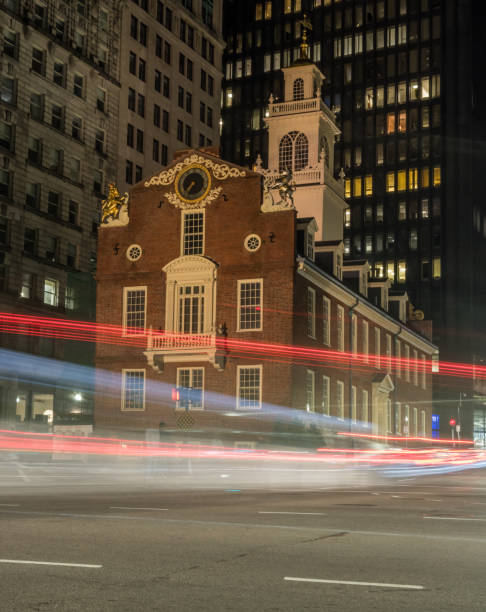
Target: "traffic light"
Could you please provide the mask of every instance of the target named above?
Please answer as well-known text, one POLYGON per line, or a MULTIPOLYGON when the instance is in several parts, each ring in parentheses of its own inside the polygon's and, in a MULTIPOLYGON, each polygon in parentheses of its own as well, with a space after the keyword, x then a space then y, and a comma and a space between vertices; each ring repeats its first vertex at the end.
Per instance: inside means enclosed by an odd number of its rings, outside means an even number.
POLYGON ((456 425, 456 419, 452 417, 451 419, 450 417, 449 424, 451 427, 455 427, 456 425))
POLYGON ((172 401, 177 402, 180 400, 180 392, 178 388, 172 388, 172 392, 171 397, 172 401))

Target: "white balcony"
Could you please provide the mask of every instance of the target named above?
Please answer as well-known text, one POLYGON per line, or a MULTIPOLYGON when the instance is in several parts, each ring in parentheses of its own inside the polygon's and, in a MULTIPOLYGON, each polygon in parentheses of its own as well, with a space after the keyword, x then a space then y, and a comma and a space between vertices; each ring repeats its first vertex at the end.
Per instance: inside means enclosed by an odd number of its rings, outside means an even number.
POLYGON ((274 117, 283 116, 291 114, 317 112, 322 112, 325 118, 331 126, 336 135, 340 133, 339 129, 337 127, 335 114, 329 109, 320 96, 319 97, 279 102, 270 103, 268 108, 269 112, 269 117, 274 117))
POLYGON ((215 332, 200 334, 164 333, 155 333, 150 329, 147 335, 147 347, 144 353, 147 358, 149 365, 158 371, 162 371, 165 363, 210 362, 218 369, 223 369, 224 361, 222 354, 217 355, 216 336, 215 332))

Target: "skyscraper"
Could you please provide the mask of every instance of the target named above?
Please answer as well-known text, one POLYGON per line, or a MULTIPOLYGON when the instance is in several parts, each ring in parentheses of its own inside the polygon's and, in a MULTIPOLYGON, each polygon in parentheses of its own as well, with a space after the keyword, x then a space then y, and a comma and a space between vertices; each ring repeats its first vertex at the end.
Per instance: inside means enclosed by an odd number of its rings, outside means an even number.
MULTIPOLYGON (((342 168, 345 173, 345 193, 349 208, 345 213, 345 255, 353 259, 365 257, 371 262, 374 276, 390 278, 397 288, 405 288, 414 304, 434 323, 434 341, 440 346, 441 360, 481 363, 486 315, 480 303, 486 283, 476 264, 486 256, 486 223, 479 182, 481 171, 480 143, 486 129, 479 110, 484 107, 484 86, 472 63, 485 57, 479 28, 485 11, 483 3, 471 1, 407 0, 338 0, 242 2, 227 0, 224 27, 227 44, 223 90, 223 156, 239 163, 253 164, 259 153, 266 164, 265 119, 270 96, 282 99, 283 69, 298 57, 304 10, 311 25, 309 56, 326 76, 321 91, 324 100, 336 114, 341 131, 332 170, 336 178, 342 168)), ((484 439, 485 414, 478 398, 478 385, 473 376, 462 379, 439 380, 436 408, 443 434, 448 433, 448 415, 456 415, 461 394, 466 393, 468 403, 462 402, 460 417, 465 434, 484 439)))
MULTIPOLYGON (((0 83, 0 311, 16 314, 81 319, 93 317, 96 238, 99 204, 108 183, 116 177, 117 134, 119 90, 118 77, 118 51, 121 17, 119 3, 112 0, 66 2, 4 0, 0 5, 0 17, 3 34, 0 83)), ((42 424, 51 423, 55 413, 83 413, 89 404, 81 392, 74 393, 55 387, 59 371, 53 366, 45 385, 36 384, 36 360, 26 360, 23 369, 0 385, 0 419, 21 423, 32 421, 42 424)), ((2 326, 1 348, 30 353, 39 357, 89 363, 89 349, 77 350, 53 337, 39 337, 28 325, 21 328, 18 335, 5 333, 2 326)), ((8 358, 4 353, 1 358, 8 363, 8 358)))

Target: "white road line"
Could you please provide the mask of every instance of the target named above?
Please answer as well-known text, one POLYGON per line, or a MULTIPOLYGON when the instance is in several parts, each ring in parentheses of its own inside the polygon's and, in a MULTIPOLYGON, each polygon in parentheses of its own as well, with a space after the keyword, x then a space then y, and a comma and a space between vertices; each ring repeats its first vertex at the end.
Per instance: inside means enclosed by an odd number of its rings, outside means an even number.
POLYGON ((425 588, 420 585, 396 584, 390 583, 380 583, 368 582, 352 581, 340 580, 318 579, 307 578, 289 577, 284 577, 284 580, 289 581, 306 582, 319 583, 340 584, 344 584, 358 586, 372 586, 390 588, 397 588, 415 590, 422 590, 425 588))
POLYGON ((129 510, 136 510, 157 511, 167 511, 170 509, 166 508, 162 508, 146 507, 127 507, 111 506, 108 508, 112 509, 129 510))
POLYGON ((0 506, 3 507, 18 507, 21 505, 19 504, 15 504, 1 503, 0 506))
POLYGON ((258 514, 273 514, 294 515, 318 515, 322 516, 326 514, 325 513, 317 512, 301 512, 281 511, 258 511, 258 514))
POLYGON ((102 565, 92 564, 65 563, 59 562, 50 562, 40 561, 22 560, 0 559, 0 563, 21 564, 45 565, 52 566, 78 567, 85 568, 102 568, 102 565))
POLYGON ((425 519, 438 520, 446 520, 467 521, 475 521, 486 522, 486 518, 461 517, 445 517, 427 516, 422 517, 425 519))

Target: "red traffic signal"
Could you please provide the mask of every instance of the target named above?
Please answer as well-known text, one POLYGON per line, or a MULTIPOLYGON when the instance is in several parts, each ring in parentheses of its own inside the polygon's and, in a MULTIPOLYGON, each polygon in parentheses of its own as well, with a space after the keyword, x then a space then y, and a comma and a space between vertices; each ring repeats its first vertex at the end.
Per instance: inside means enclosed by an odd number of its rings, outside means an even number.
POLYGON ((450 426, 453 427, 456 425, 456 419, 454 418, 450 418, 449 423, 450 426))
POLYGON ((179 401, 180 399, 180 393, 179 389, 175 388, 172 388, 172 393, 171 398, 172 396, 172 401, 179 401))

